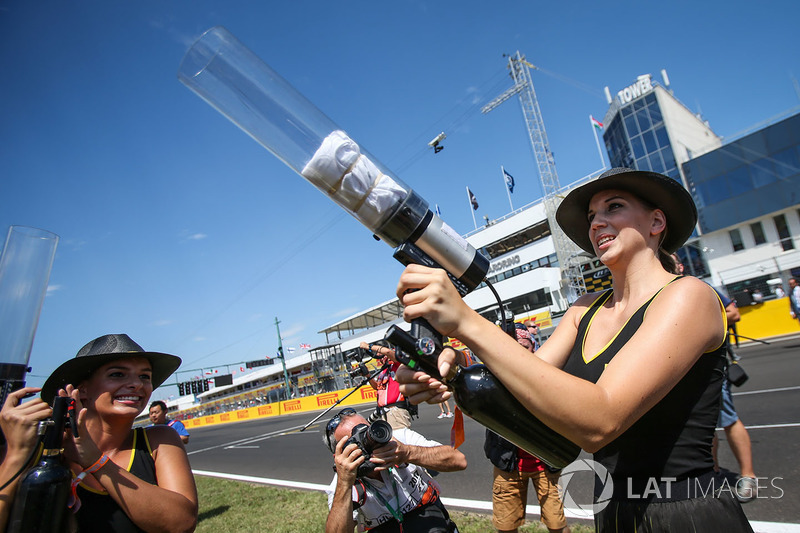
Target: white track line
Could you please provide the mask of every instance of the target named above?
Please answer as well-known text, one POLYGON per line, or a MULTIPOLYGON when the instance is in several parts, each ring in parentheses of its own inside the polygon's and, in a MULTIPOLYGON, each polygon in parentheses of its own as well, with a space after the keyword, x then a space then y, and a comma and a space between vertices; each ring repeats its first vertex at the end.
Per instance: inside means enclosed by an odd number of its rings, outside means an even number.
POLYGON ((778 392, 785 391, 796 390, 800 389, 800 386, 793 386, 791 387, 787 387, 768 389, 758 390, 754 391, 736 392, 733 393, 733 396, 747 395, 756 394, 778 392))
MULTIPOLYGON (((320 491, 324 492, 328 487, 328 485, 274 479, 199 470, 192 470, 193 474, 211 477, 283 487, 308 490, 320 491)), ((800 524, 757 521, 751 521, 750 523, 756 533, 800 533, 800 524)), ((446 506, 471 510, 492 511, 492 502, 454 498, 442 498, 441 500, 446 506)), ((586 517, 587 511, 565 508, 565 515, 571 518, 576 518, 586 520, 592 520, 591 516, 586 517)), ((533 515, 540 515, 540 506, 527 505, 526 509, 527 513, 533 515)))

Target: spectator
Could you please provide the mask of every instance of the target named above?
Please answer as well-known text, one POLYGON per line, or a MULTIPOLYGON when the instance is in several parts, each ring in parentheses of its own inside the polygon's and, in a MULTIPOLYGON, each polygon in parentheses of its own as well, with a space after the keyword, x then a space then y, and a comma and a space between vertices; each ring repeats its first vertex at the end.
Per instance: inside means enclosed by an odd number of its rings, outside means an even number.
POLYGON ((448 418, 453 418, 453 413, 450 406, 448 401, 445 401, 439 404, 440 410, 441 411, 437 418, 439 419, 448 418))
POLYGON ((376 533, 404 532, 412 533, 436 533, 457 532, 439 496, 439 489, 425 469, 430 468, 440 472, 458 471, 466 468, 467 462, 463 454, 453 448, 427 439, 412 430, 403 428, 394 432, 392 440, 384 446, 373 450, 370 461, 378 467, 361 477, 357 476, 358 468, 366 459, 357 444, 347 442, 355 427, 368 422, 352 408, 345 408, 329 420, 323 438, 326 447, 333 453, 336 473, 327 491, 329 510, 325 533, 352 533, 356 525, 376 533))
MULTIPOLYGON (((738 416, 732 399, 731 386, 726 370, 722 385, 722 401, 717 426, 724 429, 728 443, 739 465, 740 476, 735 485, 736 498, 742 503, 746 503, 757 497, 757 479, 754 472, 751 441, 749 434, 745 426, 738 416)), ((732 328, 740 319, 740 314, 735 302, 731 300, 719 291, 714 289, 719 297, 724 308, 728 325, 732 328)), ((717 453, 719 440, 715 431, 712 446, 712 451, 715 471, 720 472, 717 453)), ((684 271, 684 266, 676 253, 671 256, 675 262, 676 273, 682 275, 684 271)), ((734 353, 729 341, 726 341, 727 355, 732 362, 738 360, 738 356, 734 353)))
POLYGON ((752 292, 753 305, 763 303, 764 297, 763 298, 763 293, 758 289, 754 289, 752 292))
POLYGON ((153 425, 166 425, 173 428, 179 435, 184 445, 188 444, 190 435, 181 421, 168 419, 166 415, 167 411, 167 406, 162 400, 156 400, 150 405, 149 414, 149 418, 153 425))
MULTIPOLYGON (((538 459, 487 429, 484 446, 485 453, 494 466, 494 478, 492 491, 493 523, 499 533, 516 533, 525 521, 529 480, 534 487, 541 511, 541 520, 550 532, 570 533, 570 529, 567 525, 558 485, 559 471, 554 471, 538 459)), ((516 328, 515 331, 517 342, 530 352, 534 351, 529 330, 516 328)))
POLYGON ((793 277, 788 280, 789 289, 789 293, 790 313, 793 318, 800 320, 800 286, 795 278, 793 277))

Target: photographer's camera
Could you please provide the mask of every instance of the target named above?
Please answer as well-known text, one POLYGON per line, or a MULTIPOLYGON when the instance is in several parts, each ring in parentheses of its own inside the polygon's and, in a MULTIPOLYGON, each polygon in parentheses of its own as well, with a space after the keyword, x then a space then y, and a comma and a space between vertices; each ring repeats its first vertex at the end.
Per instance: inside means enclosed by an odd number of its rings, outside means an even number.
POLYGON ((345 446, 356 443, 366 460, 358 467, 357 476, 362 477, 372 473, 378 465, 374 464, 370 459, 374 450, 383 446, 391 440, 392 436, 392 430, 391 425, 387 422, 382 420, 378 420, 370 425, 364 424, 359 424, 354 427, 350 438, 346 441, 345 446))

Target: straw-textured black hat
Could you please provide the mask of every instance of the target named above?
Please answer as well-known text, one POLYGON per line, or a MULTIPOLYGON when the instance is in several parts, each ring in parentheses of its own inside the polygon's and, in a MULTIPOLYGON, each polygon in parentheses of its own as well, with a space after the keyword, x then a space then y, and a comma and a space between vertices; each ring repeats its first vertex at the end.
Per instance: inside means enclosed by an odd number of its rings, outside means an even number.
POLYGON ((556 212, 556 220, 568 237, 584 250, 593 255, 595 254, 589 235, 590 224, 587 215, 590 200, 597 193, 604 190, 615 189, 629 192, 662 210, 666 216, 667 232, 661 247, 669 253, 673 253, 684 244, 694 230, 697 220, 697 209, 689 192, 676 180, 658 173, 621 168, 612 168, 602 174, 596 179, 570 191, 561 203, 556 212))
POLYGON ((57 394, 58 390, 69 384, 76 386, 91 375, 93 371, 101 366, 118 359, 130 357, 143 357, 149 360, 152 368, 152 383, 154 389, 161 385, 181 364, 181 359, 174 355, 146 351, 126 334, 112 334, 102 336, 88 343, 80 349, 76 356, 62 364, 53 372, 42 387, 41 396, 49 404, 57 394))

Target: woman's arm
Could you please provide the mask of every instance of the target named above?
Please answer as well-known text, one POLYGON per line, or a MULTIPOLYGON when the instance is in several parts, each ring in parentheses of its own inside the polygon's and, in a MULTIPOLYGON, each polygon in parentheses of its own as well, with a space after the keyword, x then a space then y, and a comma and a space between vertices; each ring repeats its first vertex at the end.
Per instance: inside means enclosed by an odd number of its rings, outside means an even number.
MULTIPOLYGON (((557 367, 563 364, 576 337, 577 323, 591 295, 585 296, 565 314, 554 335, 540 350, 541 358, 533 358, 512 338, 463 304, 444 273, 414 265, 406 268, 397 291, 406 307, 404 314, 406 321, 423 315, 439 332, 458 338, 476 352, 503 384, 535 415, 550 427, 590 452, 594 452, 616 438, 669 392, 704 352, 718 346, 722 338, 723 321, 720 306, 709 286, 693 278, 686 278, 667 286, 651 304, 641 327, 612 360, 596 384, 565 373, 557 367)), ((417 380, 408 393, 420 393, 428 386, 428 395, 442 392, 416 376, 411 377, 405 372, 397 376, 405 382, 417 380)))
POLYGON ((136 525, 147 532, 190 532, 195 530, 197 519, 197 498, 196 489, 184 448, 176 432, 169 427, 156 427, 148 429, 148 437, 154 452, 158 486, 148 483, 132 474, 110 460, 93 475, 96 479, 136 525))
MULTIPOLYGON (((600 292, 581 296, 567 311, 554 332, 548 339, 535 353, 536 357, 557 368, 562 368, 566 362, 577 335, 578 324, 587 307, 602 294, 600 292)), ((440 376, 431 376, 424 372, 412 370, 406 366, 401 366, 396 375, 402 393, 414 404, 425 402, 432 403, 440 403, 449 399, 452 395, 445 384, 440 381, 440 376)), ((418 306, 410 296, 404 295, 413 283, 415 288, 430 287, 432 291, 440 290, 447 294, 453 286, 447 278, 441 279, 438 271, 413 265, 406 269, 398 290, 398 297, 408 306, 418 306)), ((459 314, 460 318, 450 320, 450 324, 474 321, 481 325, 489 325, 494 334, 501 330, 487 321, 466 305, 454 289, 444 300, 448 309, 459 314)), ((465 365, 463 353, 447 348, 439 356, 439 368, 441 376, 447 376, 454 364, 465 365)), ((424 307, 417 309, 406 308, 403 316, 408 322, 425 312, 424 307)), ((518 343, 513 341, 514 351, 520 357, 524 355, 526 361, 530 358, 530 353, 520 349, 518 343)), ((510 335, 504 334, 505 339, 511 339, 510 335)), ((469 346, 476 352, 476 346, 469 346)), ((437 329, 445 325, 438 324, 437 329)), ((433 296, 434 301, 440 296, 433 296)))

